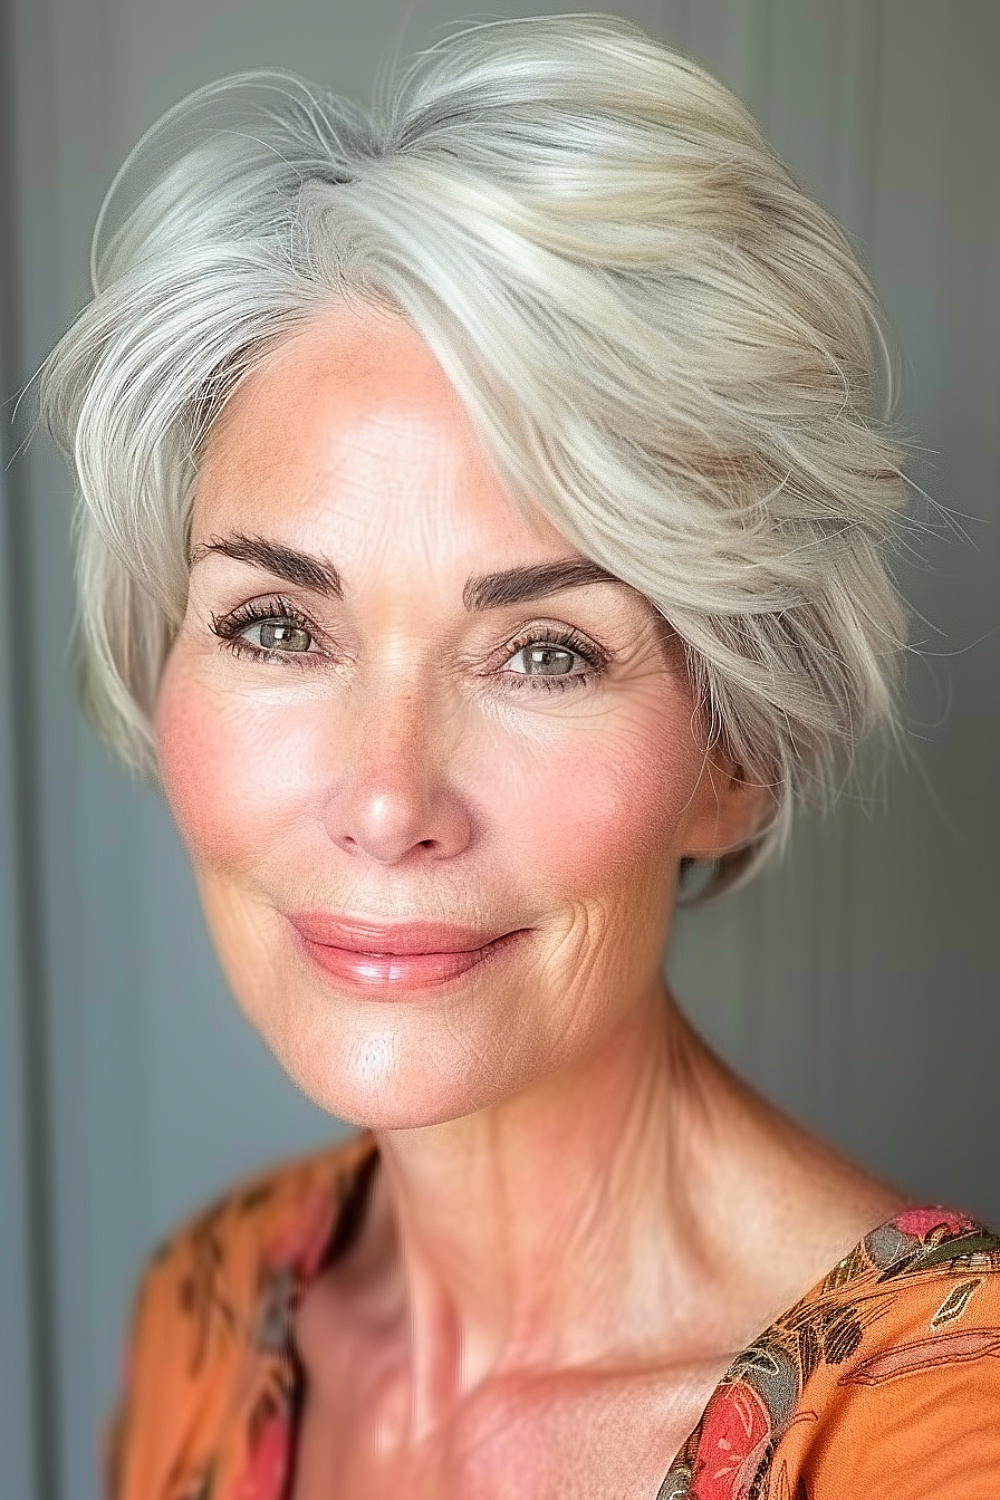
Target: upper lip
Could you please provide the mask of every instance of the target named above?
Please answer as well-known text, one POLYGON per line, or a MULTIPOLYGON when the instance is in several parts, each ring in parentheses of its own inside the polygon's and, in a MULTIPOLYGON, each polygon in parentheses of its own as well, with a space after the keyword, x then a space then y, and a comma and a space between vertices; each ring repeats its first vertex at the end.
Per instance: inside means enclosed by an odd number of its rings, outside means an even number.
POLYGON ((309 912, 288 913, 289 920, 306 939, 320 944, 371 954, 410 955, 478 950, 511 930, 487 932, 467 926, 419 920, 396 924, 383 924, 359 918, 336 917, 325 913, 309 912))

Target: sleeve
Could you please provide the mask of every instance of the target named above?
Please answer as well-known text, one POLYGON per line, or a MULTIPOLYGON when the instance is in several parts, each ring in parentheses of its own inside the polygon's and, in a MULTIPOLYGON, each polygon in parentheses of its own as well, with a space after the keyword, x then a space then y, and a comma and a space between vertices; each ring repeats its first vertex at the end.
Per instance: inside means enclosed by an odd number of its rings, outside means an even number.
POLYGON ((121 1349, 118 1386, 97 1435, 101 1500, 168 1500, 181 1449, 190 1430, 192 1413, 206 1398, 206 1380, 191 1379, 189 1355, 190 1335, 185 1314, 190 1284, 190 1235, 181 1233, 146 1259, 137 1276, 121 1349))
POLYGON ((851 1378, 825 1412, 802 1469, 803 1495, 809 1500, 969 1500, 1000 1500, 1000 1328, 969 1329, 947 1341, 938 1337, 887 1352, 881 1364, 870 1361, 865 1380, 851 1378))
POLYGON ((326 1244, 337 1209, 344 1164, 355 1161, 338 1147, 252 1174, 173 1228, 139 1270, 122 1343, 118 1389, 97 1437, 101 1500, 186 1500, 226 1492, 228 1470, 242 1463, 250 1415, 261 1389, 281 1386, 294 1376, 287 1352, 286 1325, 292 1293, 315 1251, 326 1244))

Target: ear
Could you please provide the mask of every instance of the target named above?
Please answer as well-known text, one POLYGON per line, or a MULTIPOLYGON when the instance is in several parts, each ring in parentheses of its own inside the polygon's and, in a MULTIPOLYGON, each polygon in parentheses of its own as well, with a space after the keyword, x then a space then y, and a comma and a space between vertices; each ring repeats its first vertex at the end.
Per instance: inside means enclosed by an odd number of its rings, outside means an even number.
POLYGON ((712 861, 748 842, 774 805, 770 788, 750 779, 741 767, 716 746, 710 751, 698 786, 689 805, 681 857, 712 861))

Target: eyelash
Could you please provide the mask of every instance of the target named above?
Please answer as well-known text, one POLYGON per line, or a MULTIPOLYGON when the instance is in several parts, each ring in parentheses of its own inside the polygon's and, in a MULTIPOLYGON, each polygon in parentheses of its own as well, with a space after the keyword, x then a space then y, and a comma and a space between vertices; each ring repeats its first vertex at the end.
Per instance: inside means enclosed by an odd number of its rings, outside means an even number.
MULTIPOLYGON (((226 649, 235 656, 256 661, 289 662, 298 667, 306 667, 318 652, 284 652, 255 646, 242 638, 241 632, 252 624, 271 621, 286 622, 305 631, 315 639, 316 631, 312 621, 286 600, 276 597, 265 601, 249 601, 223 616, 212 614, 210 630, 223 640, 226 649)), ((531 644, 569 648, 587 662, 588 670, 549 677, 520 673, 504 674, 516 679, 516 691, 538 687, 545 691, 590 686, 606 669, 609 659, 606 653, 565 627, 544 626, 524 632, 506 649, 514 656, 531 644)))

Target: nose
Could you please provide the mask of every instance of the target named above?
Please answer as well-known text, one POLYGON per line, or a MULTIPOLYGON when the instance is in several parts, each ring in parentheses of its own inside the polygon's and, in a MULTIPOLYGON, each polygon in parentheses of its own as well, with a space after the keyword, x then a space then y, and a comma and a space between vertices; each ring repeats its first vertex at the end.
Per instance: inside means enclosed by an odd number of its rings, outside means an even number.
POLYGON ((450 715, 426 681, 401 683, 399 673, 385 673, 381 682, 356 680, 343 726, 342 753, 325 811, 325 823, 332 841, 352 856, 392 865, 411 858, 443 859, 460 854, 472 838, 473 814, 458 782, 458 717, 453 709, 450 715))

